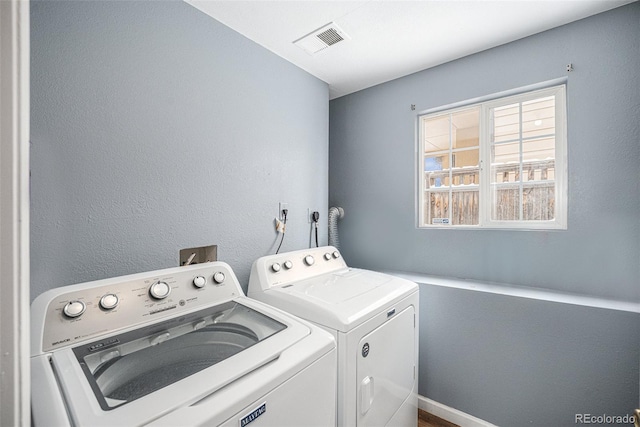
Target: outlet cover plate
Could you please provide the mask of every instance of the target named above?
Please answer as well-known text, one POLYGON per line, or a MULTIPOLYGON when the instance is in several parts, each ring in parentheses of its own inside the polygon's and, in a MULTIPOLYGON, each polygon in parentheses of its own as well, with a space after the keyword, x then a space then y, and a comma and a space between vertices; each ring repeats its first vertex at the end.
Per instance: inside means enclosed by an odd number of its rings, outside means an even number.
MULTIPOLYGON (((276 217, 282 221, 284 221, 284 214, 282 213, 284 209, 289 209, 288 207, 288 203, 280 202, 279 205, 278 216, 276 217)), ((287 215, 288 218, 290 218, 290 212, 288 212, 287 215)))
POLYGON ((307 217, 308 223, 313 223, 312 214, 314 212, 320 212, 319 209, 314 209, 308 208, 307 211, 307 217))

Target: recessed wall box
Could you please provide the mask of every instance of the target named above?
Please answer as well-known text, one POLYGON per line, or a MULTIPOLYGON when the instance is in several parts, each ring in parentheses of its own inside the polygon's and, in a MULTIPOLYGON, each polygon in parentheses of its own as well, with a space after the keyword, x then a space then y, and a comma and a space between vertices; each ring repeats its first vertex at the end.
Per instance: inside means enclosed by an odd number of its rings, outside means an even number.
POLYGON ((198 247, 191 248, 181 249, 179 253, 179 265, 182 266, 201 263, 217 261, 217 245, 212 245, 208 246, 198 247))

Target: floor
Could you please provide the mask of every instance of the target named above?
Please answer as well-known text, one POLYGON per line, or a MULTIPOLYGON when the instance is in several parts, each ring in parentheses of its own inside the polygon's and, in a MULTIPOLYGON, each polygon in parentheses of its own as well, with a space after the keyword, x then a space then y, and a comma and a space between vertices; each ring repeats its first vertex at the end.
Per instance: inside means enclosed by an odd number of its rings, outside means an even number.
POLYGON ((422 410, 418 408, 418 427, 461 427, 457 425, 422 410))

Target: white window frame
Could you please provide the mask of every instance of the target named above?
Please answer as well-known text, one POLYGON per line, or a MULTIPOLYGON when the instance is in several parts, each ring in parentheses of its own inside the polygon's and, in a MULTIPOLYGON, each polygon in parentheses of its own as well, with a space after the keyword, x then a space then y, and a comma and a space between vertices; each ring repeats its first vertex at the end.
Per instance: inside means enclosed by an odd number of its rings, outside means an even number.
POLYGON ((417 227, 421 229, 506 229, 529 230, 567 230, 568 194, 566 83, 553 81, 553 86, 547 83, 495 95, 475 100, 421 112, 417 116, 417 167, 418 173, 417 216, 417 227), (491 219, 491 166, 491 130, 489 113, 492 108, 554 95, 556 108, 555 115, 555 171, 554 175, 555 187, 555 218, 551 220, 518 220, 500 221, 491 219), (424 223, 424 199, 425 191, 424 166, 425 150, 421 122, 422 118, 426 116, 432 117, 459 112, 474 107, 480 107, 479 140, 480 159, 479 172, 480 187, 479 192, 479 225, 428 224, 424 223))

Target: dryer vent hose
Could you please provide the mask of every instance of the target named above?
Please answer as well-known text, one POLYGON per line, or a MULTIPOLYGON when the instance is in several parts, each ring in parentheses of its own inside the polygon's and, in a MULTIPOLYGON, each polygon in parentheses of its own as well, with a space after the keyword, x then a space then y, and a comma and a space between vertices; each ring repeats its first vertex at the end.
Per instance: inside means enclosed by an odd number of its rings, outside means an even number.
POLYGON ((331 207, 328 214, 329 240, 329 245, 335 247, 339 250, 338 225, 338 219, 344 218, 344 209, 340 207, 331 207))

